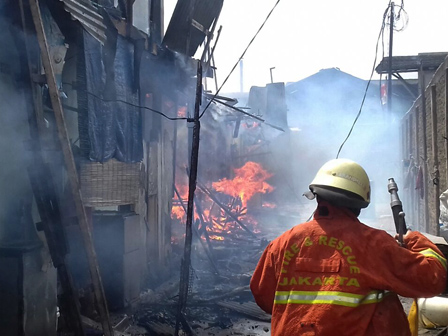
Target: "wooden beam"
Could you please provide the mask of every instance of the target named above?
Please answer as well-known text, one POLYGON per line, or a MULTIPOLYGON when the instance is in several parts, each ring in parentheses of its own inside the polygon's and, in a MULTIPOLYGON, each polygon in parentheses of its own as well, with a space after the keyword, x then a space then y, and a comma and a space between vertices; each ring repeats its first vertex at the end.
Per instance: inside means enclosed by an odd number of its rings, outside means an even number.
POLYGON ((399 80, 403 85, 404 87, 413 98, 415 99, 417 98, 417 94, 415 93, 414 92, 410 86, 402 76, 398 73, 394 73, 393 76, 399 80))
POLYGON ((431 117, 432 141, 432 158, 434 170, 434 174, 432 180, 434 188, 433 192, 434 192, 433 198, 435 209, 435 223, 434 221, 435 228, 434 233, 439 236, 440 232, 439 222, 440 214, 440 203, 439 198, 440 190, 439 171, 437 133, 437 104, 436 85, 431 85, 430 89, 431 117))
POLYGON ((134 0, 126 0, 126 36, 129 37, 131 36, 131 31, 133 24, 133 8, 134 0))
POLYGON ((44 29, 38 0, 29 0, 30 7, 36 31, 44 68, 57 127, 58 135, 62 150, 67 171, 68 179, 70 184, 79 224, 83 239, 85 248, 95 296, 97 303, 104 334, 106 336, 113 336, 113 331, 109 318, 109 314, 101 279, 95 250, 93 245, 92 236, 88 223, 85 209, 83 205, 79 181, 76 167, 72 152, 59 93, 55 78, 47 41, 44 29))
POLYGON ((32 81, 33 71, 32 59, 36 61, 31 55, 29 43, 34 34, 29 24, 31 19, 29 10, 25 12, 24 1, 20 0, 19 4, 22 26, 22 30, 14 29, 20 36, 13 36, 21 43, 20 47, 26 51, 26 62, 21 58, 21 67, 28 67, 29 81, 22 86, 26 100, 26 106, 28 114, 28 122, 32 145, 30 152, 33 158, 33 167, 28 167, 29 177, 37 209, 39 213, 51 258, 54 266, 57 270, 58 278, 63 292, 59 301, 63 323, 69 331, 73 332, 75 336, 85 336, 82 324, 78 298, 71 276, 65 261, 65 257, 67 253, 67 241, 64 234, 54 182, 47 166, 44 162, 41 143, 43 115, 42 111, 41 96, 36 84, 32 81))

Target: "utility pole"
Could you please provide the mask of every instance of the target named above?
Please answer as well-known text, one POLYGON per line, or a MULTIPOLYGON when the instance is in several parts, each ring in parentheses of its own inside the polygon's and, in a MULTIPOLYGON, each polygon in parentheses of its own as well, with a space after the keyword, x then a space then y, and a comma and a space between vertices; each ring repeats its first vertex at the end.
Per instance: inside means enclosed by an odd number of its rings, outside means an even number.
POLYGON ((390 28, 389 49, 389 55, 388 70, 387 101, 388 111, 390 115, 392 112, 392 62, 393 42, 394 20, 394 2, 391 2, 390 9, 390 28))
POLYGON ((175 329, 175 336, 179 336, 179 331, 180 323, 182 323, 189 336, 191 331, 187 321, 185 320, 184 311, 187 301, 190 274, 191 260, 192 231, 194 211, 194 196, 197 182, 198 160, 199 154, 200 132, 200 108, 202 97, 202 62, 198 61, 196 93, 194 116, 193 120, 194 126, 193 125, 192 143, 190 164, 189 177, 189 188, 187 209, 186 230, 184 251, 184 255, 181 264, 181 270, 179 290, 179 297, 175 329))
POLYGON ((244 90, 244 68, 243 59, 241 59, 239 64, 240 66, 240 92, 243 92, 244 90))

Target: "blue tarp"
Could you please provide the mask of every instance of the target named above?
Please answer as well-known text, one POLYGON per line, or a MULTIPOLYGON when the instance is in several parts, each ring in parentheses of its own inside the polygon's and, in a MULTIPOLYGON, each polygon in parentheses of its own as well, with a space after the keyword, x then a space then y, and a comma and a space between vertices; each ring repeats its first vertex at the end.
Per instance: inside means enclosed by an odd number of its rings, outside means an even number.
POLYGON ((139 108, 128 104, 139 105, 139 96, 135 79, 134 62, 134 45, 118 35, 113 42, 103 46, 89 34, 83 31, 84 51, 78 70, 78 79, 85 90, 78 90, 80 110, 79 123, 81 148, 91 161, 104 162, 112 158, 125 162, 138 162, 142 160, 143 154, 141 112, 139 108))

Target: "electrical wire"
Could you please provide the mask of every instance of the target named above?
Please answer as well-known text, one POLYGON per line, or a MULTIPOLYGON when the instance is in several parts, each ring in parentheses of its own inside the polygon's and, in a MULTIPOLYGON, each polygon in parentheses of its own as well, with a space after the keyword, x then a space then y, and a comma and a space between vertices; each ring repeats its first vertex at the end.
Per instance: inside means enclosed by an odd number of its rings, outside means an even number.
POLYGON ((214 100, 217 96, 229 78, 240 62, 243 58, 247 51, 266 23, 277 6, 281 0, 277 0, 275 4, 268 14, 264 21, 253 37, 250 41, 245 49, 223 82, 217 91, 214 95, 210 100, 204 109, 199 118, 201 118, 214 100))
MULTIPOLYGON (((386 20, 387 14, 391 6, 391 2, 389 2, 389 5, 385 11, 383 15, 383 19, 379 35, 376 43, 375 52, 375 56, 371 73, 364 93, 359 111, 349 131, 347 136, 340 146, 335 159, 339 158, 339 155, 343 147, 351 135, 352 132, 362 112, 362 111, 368 90, 369 87, 374 73, 377 60, 379 43, 382 36, 384 32, 384 29, 386 24, 386 20)), ((384 52, 384 47, 383 50, 384 52)))
MULTIPOLYGON (((233 67, 230 72, 214 95, 210 100, 204 109, 199 117, 199 119, 201 118, 214 100, 218 95, 222 88, 230 77, 233 72, 236 68, 241 60, 244 56, 266 23, 277 6, 281 0, 277 0, 275 4, 266 17, 262 24, 253 37, 250 41, 240 57, 233 67)), ((189 120, 189 118, 183 117, 175 117, 177 118, 170 117, 160 111, 143 106, 138 105, 130 103, 120 99, 110 100, 102 98, 84 89, 79 89, 82 91, 96 98, 105 102, 120 102, 124 104, 138 108, 145 109, 162 116, 170 120, 189 120)), ((73 84, 69 83, 62 83, 65 85, 69 85, 73 87, 73 84)))
POLYGON ((106 102, 118 102, 137 108, 148 110, 152 112, 160 115, 166 118, 167 119, 175 121, 176 120, 186 120, 189 118, 183 117, 171 117, 159 111, 148 107, 135 104, 119 99, 105 99, 93 93, 81 88, 77 87, 71 83, 62 83, 63 85, 67 85, 71 86, 75 90, 79 90, 100 100, 106 102))

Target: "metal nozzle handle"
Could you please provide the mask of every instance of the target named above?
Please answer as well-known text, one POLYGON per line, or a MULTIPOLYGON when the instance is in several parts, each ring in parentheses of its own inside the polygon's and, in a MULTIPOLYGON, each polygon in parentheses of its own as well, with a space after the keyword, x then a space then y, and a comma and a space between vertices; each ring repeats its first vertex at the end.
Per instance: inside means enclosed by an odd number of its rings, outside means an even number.
POLYGON ((391 204, 390 202, 391 207, 396 206, 402 206, 402 203, 398 195, 398 187, 394 179, 395 178, 389 178, 388 189, 388 190, 391 195, 391 204))

